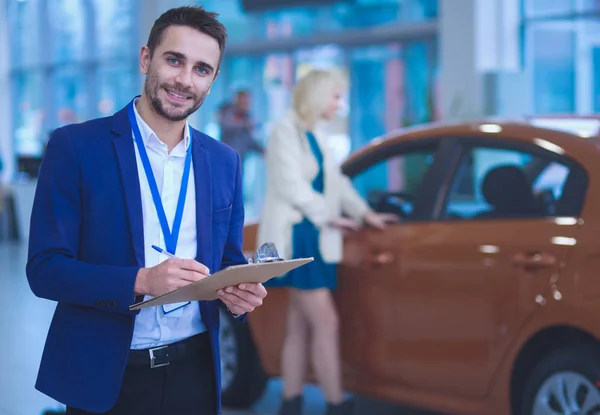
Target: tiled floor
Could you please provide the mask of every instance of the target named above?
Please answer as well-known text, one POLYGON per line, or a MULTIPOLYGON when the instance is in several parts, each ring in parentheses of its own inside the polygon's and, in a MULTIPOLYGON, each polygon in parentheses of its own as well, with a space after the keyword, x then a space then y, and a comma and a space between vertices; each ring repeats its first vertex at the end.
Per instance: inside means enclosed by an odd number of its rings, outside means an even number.
POLYGON ((0 245, 0 303, 2 307, 0 314, 0 329, 2 333, 8 333, 0 343, 0 376, 0 415, 37 415, 45 408, 61 408, 56 403, 34 389, 34 384, 46 334, 55 305, 51 302, 36 298, 29 289, 25 276, 24 267, 26 256, 26 248, 20 245, 0 245))
MULTIPOLYGON (((4 334, 0 346, 0 415, 39 415, 45 410, 61 410, 63 406, 35 390, 34 384, 45 338, 55 305, 53 302, 37 298, 31 293, 25 275, 26 245, 0 243, 0 302, 2 306, 0 314, 0 332, 4 334)), ((224 415, 276 415, 281 388, 279 380, 271 381, 264 396, 251 411, 244 412, 234 411, 226 411, 224 415)), ((363 401, 359 403, 359 413, 367 413, 371 415, 417 415, 413 412, 380 404, 363 401)), ((307 386, 305 414, 316 415, 322 414, 325 407, 321 393, 316 387, 307 386)))

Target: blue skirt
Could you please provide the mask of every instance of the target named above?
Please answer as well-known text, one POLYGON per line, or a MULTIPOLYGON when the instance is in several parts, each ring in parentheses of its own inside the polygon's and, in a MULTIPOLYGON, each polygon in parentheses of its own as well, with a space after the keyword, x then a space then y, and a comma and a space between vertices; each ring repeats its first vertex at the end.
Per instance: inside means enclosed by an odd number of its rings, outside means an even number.
POLYGON ((288 287, 306 290, 322 288, 327 288, 333 291, 337 286, 337 265, 324 262, 319 250, 319 231, 314 224, 305 218, 303 221, 295 225, 292 230, 292 259, 314 257, 314 261, 301 267, 295 269, 281 277, 271 279, 264 285, 267 287, 288 287))

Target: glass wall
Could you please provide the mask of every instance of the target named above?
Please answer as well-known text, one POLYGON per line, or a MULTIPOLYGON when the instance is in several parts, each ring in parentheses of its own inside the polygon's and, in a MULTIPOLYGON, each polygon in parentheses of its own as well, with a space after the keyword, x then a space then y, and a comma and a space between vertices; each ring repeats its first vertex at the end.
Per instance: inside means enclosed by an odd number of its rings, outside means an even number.
MULTIPOLYGON (((328 44, 300 46, 289 52, 271 53, 267 49, 263 55, 226 55, 221 74, 196 119, 200 128, 218 138, 220 133, 215 113, 222 104, 231 100, 238 89, 250 89, 252 100, 252 116, 256 123, 255 137, 261 143, 266 145, 271 124, 289 109, 292 88, 296 80, 312 68, 335 68, 347 74, 350 88, 345 105, 332 124, 330 132, 330 143, 340 163, 351 151, 358 149, 374 138, 388 131, 405 126, 429 122, 436 118, 434 93, 437 75, 437 45, 435 39, 355 47, 343 44, 328 44)), ((230 44, 243 44, 250 42, 276 40, 294 37, 294 42, 333 32, 367 29, 389 25, 408 25, 437 18, 437 0, 360 0, 351 5, 347 2, 334 2, 325 6, 297 7, 253 13, 244 13, 238 0, 204 0, 197 3, 220 13, 220 18, 228 28, 230 44)), ((265 172, 262 156, 252 152, 245 161, 244 178, 246 213, 248 218, 254 218, 260 214, 264 192, 265 172)), ((403 168, 410 181, 411 166, 392 165, 391 169, 403 168)), ((371 173, 385 176, 389 172, 385 169, 371 173)))
MULTIPOLYGON (((375 137, 400 128, 435 121, 434 95, 437 69, 437 55, 435 41, 424 41, 423 42, 395 43, 357 48, 351 51, 351 70, 353 87, 351 91, 351 117, 352 145, 353 149, 360 148, 375 137)), ((398 178, 398 170, 404 171, 405 175, 402 180, 410 183, 412 175, 419 173, 414 164, 421 161, 414 159, 408 162, 395 160, 375 167, 354 184, 364 197, 371 181, 383 182, 386 176, 391 180, 398 178)))
POLYGON ((24 1, 8 0, 8 7, 11 59, 11 80, 14 106, 13 120, 16 157, 41 157, 49 133, 56 128, 66 124, 83 121, 95 117, 108 115, 125 105, 138 90, 137 39, 137 22, 135 17, 139 6, 137 0, 108 1, 104 0, 30 0, 24 1))
POLYGON ((600 3, 596 0, 523 0, 523 19, 525 54, 525 64, 530 74, 533 96, 534 112, 538 114, 567 113, 589 114, 597 111, 600 106, 599 74, 600 22, 600 3))
MULTIPOLYGON (((437 69, 437 50, 434 36, 423 40, 376 42, 358 47, 345 43, 320 43, 314 40, 333 32, 359 31, 367 39, 372 34, 372 28, 403 25, 407 27, 437 18, 437 0, 358 0, 354 2, 334 1, 325 6, 297 7, 248 13, 242 9, 240 0, 202 0, 195 2, 209 10, 218 12, 229 33, 229 45, 242 45, 252 42, 264 45, 264 51, 245 55, 242 48, 224 57, 221 72, 203 106, 190 120, 193 126, 220 140, 220 133, 217 114, 220 107, 231 101, 238 89, 245 89, 251 93, 251 116, 255 123, 254 136, 259 143, 266 145, 271 124, 288 110, 293 84, 311 68, 332 67, 343 71, 348 77, 350 86, 346 102, 331 126, 331 145, 339 161, 374 138, 390 130, 435 119, 433 94, 437 69), (269 48, 269 42, 280 42, 285 39, 293 39, 295 46, 287 51, 275 52, 269 48)), ((139 93, 142 79, 138 69, 139 46, 144 39, 137 39, 143 0, 8 0, 9 20, 11 36, 14 134, 16 157, 41 157, 49 133, 59 126, 96 117, 112 115, 139 93)), ((258 216, 262 208, 265 172, 262 155, 251 152, 244 163, 244 195, 248 219, 258 216)))
POLYGON ((196 3, 220 13, 221 19, 228 29, 231 42, 243 42, 273 39, 274 25, 283 28, 277 35, 281 37, 313 36, 318 34, 344 31, 349 29, 366 28, 387 25, 405 24, 429 20, 437 18, 437 0, 357 0, 352 2, 344 1, 327 1, 325 5, 305 7, 288 7, 277 10, 271 10, 259 12, 245 13, 239 0, 198 0, 196 3))

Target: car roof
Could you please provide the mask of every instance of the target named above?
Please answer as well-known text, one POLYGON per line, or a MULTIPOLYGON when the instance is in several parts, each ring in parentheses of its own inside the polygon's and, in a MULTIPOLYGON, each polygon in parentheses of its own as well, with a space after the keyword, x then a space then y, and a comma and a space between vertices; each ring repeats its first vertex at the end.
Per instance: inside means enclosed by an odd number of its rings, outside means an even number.
MULTIPOLYGON (((492 118, 461 122, 439 122, 398 129, 375 138, 367 144, 354 152, 343 162, 344 166, 355 162, 373 151, 411 141, 440 138, 487 138, 498 137, 502 139, 527 143, 540 146, 556 152, 575 160, 587 170, 594 169, 600 170, 599 162, 600 150, 600 137, 597 131, 593 133, 586 131, 579 134, 555 127, 549 127, 551 120, 560 120, 561 116, 538 116, 534 118, 510 119, 492 118)), ((600 128, 600 117, 583 117, 563 116, 567 120, 582 119, 597 120, 600 128)))

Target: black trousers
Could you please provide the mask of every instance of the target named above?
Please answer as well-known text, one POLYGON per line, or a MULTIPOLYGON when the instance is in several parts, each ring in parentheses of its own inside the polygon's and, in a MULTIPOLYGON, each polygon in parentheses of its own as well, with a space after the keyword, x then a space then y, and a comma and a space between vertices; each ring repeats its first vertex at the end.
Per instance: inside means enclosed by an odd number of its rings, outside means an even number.
MULTIPOLYGON (((172 362, 167 366, 152 368, 148 365, 129 364, 126 368, 120 395, 114 407, 102 415, 216 415, 216 397, 214 371, 209 339, 207 333, 203 333, 197 352, 172 362)), ((96 414, 78 409, 67 407, 66 415, 94 415, 96 414)))

